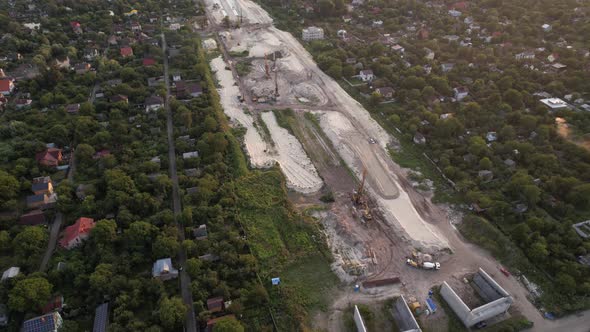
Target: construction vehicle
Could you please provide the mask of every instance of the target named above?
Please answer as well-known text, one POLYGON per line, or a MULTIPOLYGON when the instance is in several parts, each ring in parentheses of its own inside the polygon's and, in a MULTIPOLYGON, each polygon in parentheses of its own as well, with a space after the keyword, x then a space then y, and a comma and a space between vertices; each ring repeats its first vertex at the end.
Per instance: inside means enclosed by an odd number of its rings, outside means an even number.
POLYGON ((364 222, 373 220, 372 214, 371 214, 364 188, 366 177, 366 173, 367 173, 366 169, 363 169, 361 181, 358 188, 352 192, 352 199, 353 203, 358 210, 360 210, 361 217, 364 222))
POLYGON ((421 268, 427 270, 433 270, 431 269, 439 270, 440 268, 440 263, 438 262, 425 262, 419 263, 417 262, 412 259, 408 258, 406 262, 409 265, 415 268, 421 268))
POLYGON ((413 302, 412 301, 409 305, 410 310, 417 316, 421 314, 422 312, 421 304, 417 301, 413 302))

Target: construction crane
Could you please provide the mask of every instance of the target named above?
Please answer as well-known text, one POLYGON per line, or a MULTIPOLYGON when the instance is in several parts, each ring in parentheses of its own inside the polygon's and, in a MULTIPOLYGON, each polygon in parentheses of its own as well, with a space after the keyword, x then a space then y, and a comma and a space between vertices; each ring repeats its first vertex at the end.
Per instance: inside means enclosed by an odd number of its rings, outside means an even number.
POLYGON ((357 189, 353 192, 352 196, 352 200, 354 204, 360 211, 362 219, 364 222, 372 220, 373 218, 369 207, 368 200, 365 194, 364 189, 366 178, 367 170, 363 169, 361 181, 357 189))
POLYGON ((363 169, 361 181, 356 191, 354 192, 353 193, 353 200, 355 204, 359 204, 361 203, 361 199, 363 195, 365 181, 366 179, 366 173, 367 173, 366 169, 363 169))
POLYGON ((265 72, 267 79, 270 79, 270 70, 267 56, 265 53, 265 72))

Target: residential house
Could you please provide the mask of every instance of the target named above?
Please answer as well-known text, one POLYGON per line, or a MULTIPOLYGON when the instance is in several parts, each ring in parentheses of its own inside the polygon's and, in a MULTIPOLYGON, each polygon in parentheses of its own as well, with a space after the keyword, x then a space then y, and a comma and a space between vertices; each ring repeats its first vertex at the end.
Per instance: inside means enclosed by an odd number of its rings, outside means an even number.
POLYGON ((208 236, 207 225, 203 224, 202 225, 198 225, 200 226, 196 228, 193 228, 192 232, 195 239, 198 240, 202 240, 207 239, 208 236))
POLYGON ((493 131, 486 133, 486 140, 491 143, 497 140, 497 133, 493 131))
POLYGON ((31 195, 26 198, 27 207, 33 209, 41 208, 50 203, 50 199, 48 195, 46 194, 40 194, 36 195, 31 195))
POLYGON ((148 113, 154 111, 156 111, 164 107, 164 102, 162 97, 158 96, 151 96, 147 98, 146 99, 144 103, 145 108, 145 112, 148 113))
POLYGON ((54 312, 30 319, 24 322, 20 332, 56 332, 60 330, 63 324, 63 320, 61 316, 58 312, 54 312))
POLYGON ((172 266, 171 258, 164 258, 156 261, 153 265, 152 273, 153 277, 165 281, 175 278, 178 276, 179 271, 172 266))
POLYGON ((456 18, 461 16, 462 14, 461 12, 454 9, 452 9, 448 11, 448 14, 451 16, 456 18))
POLYGON ((202 41, 202 45, 203 49, 207 51, 212 50, 217 48, 217 45, 215 40, 211 38, 210 38, 202 41))
POLYGON ((444 72, 448 72, 452 70, 454 67, 455 66, 454 63, 443 63, 441 66, 441 70, 444 72))
POLYGON ((62 311, 64 304, 64 299, 62 295, 55 295, 40 311, 44 314, 55 311, 62 311))
POLYGON ((360 6, 364 4, 365 2, 365 0, 352 0, 352 6, 360 6))
POLYGON ((419 144, 422 145, 426 143, 426 139, 424 135, 418 132, 414 135, 413 140, 413 141, 415 144, 419 144))
POLYGON ((319 40, 324 39, 324 30, 321 28, 312 26, 307 28, 302 29, 302 39, 305 41, 319 40))
POLYGON ((405 48, 402 46, 398 44, 391 46, 392 51, 400 53, 404 53, 405 52, 405 48))
POLYGON ((124 95, 118 94, 119 95, 115 95, 110 98, 111 103, 116 103, 121 102, 125 104, 128 104, 128 97, 124 95))
POLYGON ((515 55, 515 59, 518 60, 530 60, 535 59, 535 53, 531 51, 524 51, 526 52, 519 53, 515 55))
POLYGON ((32 226, 46 223, 46 219, 44 214, 42 210, 40 210, 36 209, 29 212, 20 216, 18 224, 21 225, 30 225, 32 226))
POLYGON ((92 47, 90 48, 86 48, 84 51, 84 59, 88 60, 86 61, 91 61, 98 57, 99 56, 99 52, 97 48, 92 47))
POLYGON ((36 195, 43 194, 47 194, 49 195, 53 193, 53 187, 51 178, 48 176, 44 176, 46 177, 38 177, 33 179, 32 186, 32 190, 35 194, 36 195))
POLYGON ((374 28, 382 28, 383 24, 383 21, 381 20, 373 20, 371 26, 374 28))
POLYGON ((73 21, 69 23, 74 33, 78 34, 82 34, 83 32, 80 22, 74 21, 73 21))
POLYGON ((127 46, 125 47, 121 47, 120 50, 120 55, 123 57, 130 57, 134 55, 133 53, 133 49, 131 47, 127 46))
POLYGON ((375 91, 378 94, 382 97, 386 99, 390 99, 393 98, 394 90, 393 88, 389 87, 379 87, 381 88, 376 88, 375 91))
POLYGON ((552 30, 552 26, 548 24, 544 24, 540 27, 542 28, 544 32, 550 32, 552 30))
POLYGON ((35 158, 38 163, 44 166, 49 167, 54 167, 59 165, 62 161, 62 150, 55 148, 46 148, 45 150, 36 154, 35 158))
POLYGON ((80 217, 82 218, 78 218, 74 224, 69 226, 65 228, 64 234, 59 242, 60 246, 68 250, 74 248, 82 243, 86 239, 90 236, 91 231, 95 226, 96 224, 92 218, 80 217))
POLYGON ((10 267, 10 268, 4 271, 2 275, 1 281, 5 281, 5 280, 13 278, 17 276, 20 272, 20 267, 10 267))
POLYGON ((568 104, 566 102, 559 98, 544 98, 546 99, 541 99, 540 102, 549 107, 549 108, 553 110, 560 109, 568 108, 568 104))
POLYGON ((426 52, 425 59, 430 60, 434 60, 435 56, 435 52, 428 48, 424 48, 425 54, 426 52))
POLYGON ((223 297, 217 297, 213 298, 207 299, 207 310, 212 313, 219 312, 223 311, 225 308, 224 309, 224 304, 223 297))
POLYGON ((79 112, 80 108, 80 104, 68 104, 70 105, 66 105, 65 109, 67 113, 72 114, 77 114, 79 112))
POLYGON ((375 76, 372 70, 368 69, 366 70, 361 70, 359 74, 360 77, 362 81, 366 82, 370 82, 375 79, 375 76))
POLYGON ((186 191, 189 196, 190 195, 195 194, 199 192, 199 188, 195 186, 196 187, 192 187, 186 188, 186 191))
POLYGON ((148 58, 144 58, 142 63, 144 67, 153 66, 156 64, 156 60, 150 57, 146 57, 148 58))
POLYGON ((32 104, 32 99, 20 98, 14 101, 15 105, 16 108, 19 109, 29 108, 32 104))
POLYGON ((187 159, 200 157, 198 151, 191 151, 193 152, 189 152, 183 153, 183 159, 187 159))
POLYGON ((110 35, 107 40, 108 44, 113 46, 118 45, 118 43, 119 37, 118 37, 115 35, 110 35))
POLYGON ((93 328, 93 332, 107 332, 107 330, 109 323, 109 303, 107 302, 102 304, 101 304, 96 308, 95 313, 93 328))
POLYGON ((357 59, 355 58, 348 58, 345 60, 346 64, 355 65, 357 63, 357 59))
POLYGON ((203 92, 201 85, 198 83, 191 83, 186 86, 186 93, 192 97, 199 97, 203 92))
POLYGON ((553 54, 550 54, 547 58, 548 61, 552 63, 552 62, 556 61, 559 57, 560 56, 556 53, 551 53, 553 54))
POLYGON ((147 82, 149 87, 154 87, 165 83, 165 79, 164 76, 159 76, 161 77, 149 77, 147 82))
POLYGON ((342 39, 346 39, 347 35, 347 31, 342 29, 341 29, 337 31, 337 36, 342 39))
POLYGON ((461 86, 453 89, 454 93, 454 98, 458 101, 460 101, 467 97, 469 93, 468 89, 465 87, 461 86))
POLYGON ((7 96, 11 94, 14 90, 15 88, 14 79, 6 77, 4 77, 0 79, 0 94, 7 96))
POLYGON ((169 29, 173 31, 176 31, 181 29, 182 25, 179 23, 172 23, 169 25, 169 29))
POLYGON ((142 29, 141 24, 139 22, 133 21, 135 22, 131 22, 131 30, 134 32, 140 32, 142 29))
POLYGON ((195 177, 200 176, 201 172, 199 169, 195 168, 184 169, 184 174, 189 177, 195 177))
POLYGON ((79 63, 74 66, 74 69, 77 74, 84 74, 90 71, 92 67, 89 63, 79 63))

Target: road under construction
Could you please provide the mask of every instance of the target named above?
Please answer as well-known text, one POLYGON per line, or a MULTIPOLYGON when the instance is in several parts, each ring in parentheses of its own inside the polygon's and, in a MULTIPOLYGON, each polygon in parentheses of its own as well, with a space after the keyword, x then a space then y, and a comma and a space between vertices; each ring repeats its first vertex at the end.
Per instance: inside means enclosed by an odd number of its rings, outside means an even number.
MULTIPOLYGON (((257 115, 270 110, 293 109, 299 130, 298 138, 306 155, 283 161, 294 165, 280 165, 288 180, 295 183, 292 188, 305 194, 294 199, 295 205, 306 202, 305 196, 315 192, 299 190, 296 182, 319 174, 324 189, 332 192, 335 200, 327 211, 319 213, 335 258, 333 269, 343 281, 352 283, 399 279, 400 283, 387 288, 379 287, 353 294, 351 290, 345 290, 336 298, 324 320, 318 326, 338 330, 331 322, 336 321, 348 301, 353 297, 362 303, 390 298, 395 295, 404 294, 424 300, 428 289, 445 281, 483 268, 493 276, 499 265, 488 253, 464 241, 453 226, 447 210, 433 203, 411 185, 406 171, 392 161, 389 154, 390 144, 395 142, 359 103, 347 94, 336 82, 321 71, 300 42, 289 33, 276 29, 267 13, 254 2, 247 0, 223 0, 216 6, 213 0, 205 0, 207 15, 210 26, 206 29, 215 35, 223 56, 210 62, 220 84, 219 92, 224 110, 234 125, 248 129, 243 142, 253 167, 267 167, 278 159, 256 124, 257 115), (427 271, 406 265, 408 258, 417 249, 430 256, 430 260, 440 262, 440 270, 427 271), (222 8, 235 8, 239 15, 227 15, 233 28, 224 29, 222 8), (247 74, 240 76, 236 67, 242 60, 252 64, 247 74), (299 159, 311 158, 313 171, 306 167, 295 167, 299 159), (310 120, 304 113, 313 113, 315 121, 310 120)), ((540 327, 545 323, 539 312, 526 298, 528 293, 515 278, 505 278, 501 284, 514 298, 514 307, 540 327)), ((293 135, 287 131, 281 132, 270 130, 281 135, 293 135)), ((265 122, 273 116, 264 116, 265 122)), ((315 182, 314 190, 320 188, 315 182)))

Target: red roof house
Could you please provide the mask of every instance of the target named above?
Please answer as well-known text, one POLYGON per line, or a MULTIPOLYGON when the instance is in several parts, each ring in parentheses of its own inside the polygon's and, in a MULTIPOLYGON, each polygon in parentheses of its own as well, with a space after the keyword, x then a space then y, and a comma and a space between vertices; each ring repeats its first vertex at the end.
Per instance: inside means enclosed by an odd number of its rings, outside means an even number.
POLYGON ((46 150, 41 152, 37 153, 35 158, 38 163, 44 166, 49 167, 54 167, 59 165, 59 164, 62 160, 62 150, 57 148, 47 148, 46 150))
POLYGON ((90 218, 81 217, 72 225, 67 227, 64 232, 63 236, 59 243, 62 247, 67 249, 71 249, 79 245, 83 241, 89 237, 91 231, 95 225, 94 219, 90 218))
POLYGON ((143 66, 152 66, 156 64, 156 63, 155 59, 151 58, 144 58, 143 61, 143 66))
POLYGON ((54 297, 41 309, 43 314, 44 314, 55 311, 61 311, 63 308, 64 299, 62 295, 58 295, 54 297))
POLYGON ((458 2, 451 5, 450 8, 450 9, 459 10, 463 10, 467 8, 468 7, 468 3, 464 1, 460 2, 458 2))
POLYGON ((0 94, 5 95, 10 95, 13 91, 15 87, 14 82, 14 80, 9 78, 2 78, 0 81, 0 94))
POLYGON ((120 50, 120 52, 121 56, 126 57, 133 56, 133 49, 131 47, 127 46, 128 47, 122 47, 120 50))

